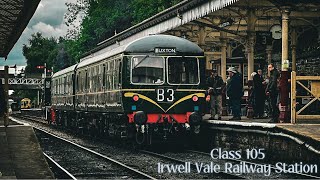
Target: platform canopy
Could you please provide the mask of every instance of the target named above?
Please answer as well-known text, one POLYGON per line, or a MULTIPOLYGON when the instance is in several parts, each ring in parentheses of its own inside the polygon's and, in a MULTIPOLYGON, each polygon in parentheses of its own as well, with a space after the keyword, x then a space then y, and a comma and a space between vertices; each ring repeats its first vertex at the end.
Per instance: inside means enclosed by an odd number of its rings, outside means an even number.
POLYGON ((21 35, 34 13, 40 1, 41 0, 1 0, 0 3, 0 57, 6 58, 9 53, 21 35))
POLYGON ((272 26, 277 25, 281 25, 282 11, 288 9, 290 12, 290 27, 298 27, 298 31, 306 31, 311 28, 315 28, 319 27, 320 21, 319 17, 320 9, 320 0, 208 0, 186 0, 174 6, 161 12, 154 16, 102 42, 94 49, 85 55, 94 53, 97 54, 111 50, 119 45, 126 44, 136 39, 152 34, 169 34, 186 38, 200 45, 204 50, 211 51, 213 47, 220 47, 221 43, 220 32, 226 32, 229 40, 237 42, 239 44, 245 44, 248 32, 252 31, 259 32, 257 31, 269 32, 272 26), (250 12, 252 15, 252 22, 248 27, 250 12), (249 26, 254 26, 251 30, 249 26))

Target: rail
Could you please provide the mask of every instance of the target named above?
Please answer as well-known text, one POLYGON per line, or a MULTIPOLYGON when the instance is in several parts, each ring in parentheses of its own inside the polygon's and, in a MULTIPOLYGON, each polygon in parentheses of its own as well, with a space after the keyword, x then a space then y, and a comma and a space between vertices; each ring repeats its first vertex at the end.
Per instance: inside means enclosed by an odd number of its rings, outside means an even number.
POLYGON ((301 113, 313 103, 313 102, 320 101, 320 76, 296 76, 296 72, 294 71, 292 72, 291 73, 291 123, 297 123, 297 120, 316 119, 320 119, 320 113, 315 115, 306 114, 302 115, 301 113), (298 110, 297 109, 297 98, 305 98, 309 100, 311 100, 303 106, 303 107, 298 110), (299 94, 297 97, 297 84, 307 91, 308 95, 300 96, 299 94), (308 84, 306 88, 306 86, 303 82, 303 81, 307 82, 311 82, 309 88, 308 84))

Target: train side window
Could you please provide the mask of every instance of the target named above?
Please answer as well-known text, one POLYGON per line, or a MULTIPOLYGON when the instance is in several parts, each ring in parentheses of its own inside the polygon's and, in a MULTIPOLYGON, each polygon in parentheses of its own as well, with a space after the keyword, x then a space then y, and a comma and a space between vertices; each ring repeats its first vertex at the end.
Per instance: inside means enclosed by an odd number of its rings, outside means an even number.
POLYGON ((88 72, 87 81, 88 85, 87 86, 87 92, 91 92, 92 90, 92 72, 93 72, 92 68, 88 68, 88 72))
POLYGON ((64 77, 61 77, 60 80, 60 94, 64 94, 64 88, 63 90, 64 84, 64 77))
POLYGON ((85 86, 85 75, 83 71, 83 74, 82 74, 80 79, 81 83, 80 81, 81 87, 81 92, 84 92, 85 86))
POLYGON ((98 82, 97 87, 98 85, 98 91, 102 91, 103 89, 103 82, 102 81, 103 77, 102 79, 103 73, 102 74, 103 70, 103 65, 101 64, 97 67, 99 67, 98 76, 98 82))
POLYGON ((88 85, 89 81, 88 83, 88 71, 86 70, 85 80, 84 91, 85 92, 87 92, 89 86, 88 85))
POLYGON ((90 72, 91 70, 89 78, 90 84, 89 83, 90 87, 89 88, 90 92, 94 92, 94 87, 95 77, 94 73, 95 75, 95 67, 91 67, 90 72))
POLYGON ((119 59, 118 64, 118 87, 120 90, 120 85, 122 82, 121 83, 122 71, 122 63, 121 59, 119 59))
POLYGON ((67 92, 66 93, 67 89, 66 91, 67 83, 67 76, 65 76, 64 79, 63 87, 64 91, 63 94, 66 94, 67 92))
POLYGON ((67 77, 66 88, 66 94, 69 94, 70 80, 70 75, 69 73, 67 77))
POLYGON ((74 83, 72 82, 75 82, 75 74, 72 74, 71 76, 70 85, 69 89, 70 88, 69 90, 69 94, 72 95, 74 92, 73 93, 74 89, 73 90, 74 83))
POLYGON ((115 60, 113 60, 112 62, 111 60, 112 66, 112 80, 111 84, 112 86, 112 90, 116 89, 115 88, 115 75, 116 77, 115 70, 115 60))
POLYGON ((56 78, 55 83, 55 87, 54 85, 55 89, 55 94, 58 94, 58 85, 57 87, 58 83, 56 78))
POLYGON ((58 79, 58 94, 60 94, 60 76, 58 79))
POLYGON ((58 94, 61 94, 61 78, 59 76, 58 83, 58 87, 59 85, 58 90, 58 94))
POLYGON ((103 71, 102 78, 103 86, 103 90, 106 86, 106 67, 104 63, 103 65, 103 71))
POLYGON ((98 64, 95 68, 95 77, 94 88, 94 92, 98 92, 98 91, 100 87, 98 86, 100 86, 99 75, 99 68, 98 64))
POLYGON ((111 86, 110 81, 111 83, 110 76, 111 78, 110 71, 111 71, 110 66, 110 62, 107 62, 107 66, 106 79, 106 89, 109 90, 111 89, 111 86))
POLYGON ((199 72, 199 60, 196 58, 188 57, 190 58, 182 57, 169 57, 168 60, 168 83, 171 84, 188 84, 192 85, 200 83, 199 72))
POLYGON ((80 71, 76 77, 77 81, 76 82, 76 86, 77 92, 81 92, 81 87, 80 89, 81 85, 80 87, 80 81, 78 80, 82 80, 80 78, 80 71))
POLYGON ((64 94, 64 88, 63 90, 64 86, 64 77, 61 77, 60 80, 60 94, 64 94))
POLYGON ((115 89, 119 89, 119 76, 118 72, 119 68, 119 60, 118 59, 116 60, 115 61, 114 76, 114 85, 115 89))
POLYGON ((66 77, 65 86, 65 94, 69 94, 68 93, 69 84, 68 86, 69 81, 69 73, 66 77))
POLYGON ((92 69, 91 76, 91 92, 95 92, 96 86, 96 82, 97 84, 96 79, 96 67, 92 67, 91 71, 92 69))

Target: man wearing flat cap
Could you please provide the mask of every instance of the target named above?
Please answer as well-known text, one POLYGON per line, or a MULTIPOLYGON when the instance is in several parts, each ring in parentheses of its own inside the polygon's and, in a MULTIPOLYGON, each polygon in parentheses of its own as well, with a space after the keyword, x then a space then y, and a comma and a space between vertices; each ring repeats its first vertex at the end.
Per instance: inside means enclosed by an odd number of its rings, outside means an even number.
POLYGON ((243 95, 243 84, 242 75, 238 72, 237 71, 235 67, 229 67, 229 69, 227 70, 229 74, 229 78, 230 78, 227 83, 227 95, 229 98, 229 105, 231 106, 233 117, 229 120, 241 120, 241 99, 243 95))
POLYGON ((222 108, 222 87, 224 84, 222 77, 219 76, 217 70, 215 69, 214 68, 211 72, 211 74, 209 78, 208 76, 207 83, 208 89, 208 93, 210 96, 210 112, 211 116, 210 119, 216 119, 221 120, 222 108))

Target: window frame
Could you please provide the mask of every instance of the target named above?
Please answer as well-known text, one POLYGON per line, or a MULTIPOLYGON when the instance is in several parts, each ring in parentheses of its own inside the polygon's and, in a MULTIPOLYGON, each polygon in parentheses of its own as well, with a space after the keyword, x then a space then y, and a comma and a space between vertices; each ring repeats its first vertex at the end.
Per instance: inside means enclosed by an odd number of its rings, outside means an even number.
POLYGON ((200 65, 199 58, 194 56, 167 56, 166 59, 166 75, 167 83, 170 85, 185 85, 192 86, 199 85, 201 80, 200 77, 200 65), (169 58, 195 58, 197 60, 198 76, 198 83, 194 84, 180 84, 170 83, 169 80, 169 58))
POLYGON ((135 55, 131 57, 130 62, 130 84, 137 85, 161 85, 165 84, 166 79, 165 74, 166 76, 166 57, 164 56, 158 56, 142 55, 135 55), (164 64, 163 71, 163 79, 162 83, 136 83, 132 82, 132 78, 133 66, 132 68, 133 58, 136 57, 139 56, 146 57, 146 56, 154 58, 154 57, 159 58, 161 58, 162 59, 164 64))

